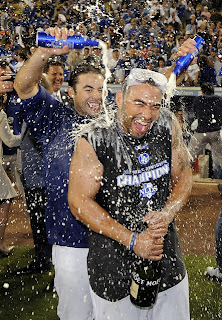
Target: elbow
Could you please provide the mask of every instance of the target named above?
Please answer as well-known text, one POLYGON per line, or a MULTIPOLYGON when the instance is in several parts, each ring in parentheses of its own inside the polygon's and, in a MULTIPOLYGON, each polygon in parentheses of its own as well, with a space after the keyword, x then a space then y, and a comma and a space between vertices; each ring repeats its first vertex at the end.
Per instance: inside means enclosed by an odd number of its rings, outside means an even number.
POLYGON ((21 85, 21 81, 17 78, 19 76, 17 75, 15 79, 14 86, 14 88, 19 96, 20 96, 20 95, 22 91, 21 85))
POLYGON ((71 212, 73 215, 77 220, 82 220, 80 219, 81 215, 81 208, 79 202, 74 195, 70 192, 68 194, 68 202, 71 212))
POLYGON ((191 194, 193 185, 193 180, 192 169, 190 167, 186 167, 188 168, 184 169, 185 173, 184 171, 184 176, 182 184, 183 184, 184 188, 185 191, 186 189, 187 196, 188 198, 191 194))

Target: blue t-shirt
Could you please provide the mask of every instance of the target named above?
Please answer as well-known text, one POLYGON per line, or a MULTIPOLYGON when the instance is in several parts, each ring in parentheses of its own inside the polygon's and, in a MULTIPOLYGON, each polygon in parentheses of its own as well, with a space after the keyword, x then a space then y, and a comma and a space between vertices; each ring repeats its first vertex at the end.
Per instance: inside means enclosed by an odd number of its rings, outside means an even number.
POLYGON ((47 196, 46 219, 46 226, 49 243, 73 247, 79 247, 84 248, 88 247, 87 228, 74 218, 70 210, 67 197, 68 193, 68 186, 69 168, 74 149, 74 138, 81 125, 89 122, 83 117, 76 113, 74 109, 68 108, 52 97, 41 85, 39 91, 33 98, 21 101, 22 115, 28 126, 32 134, 37 137, 42 149, 44 168, 44 173, 47 196))

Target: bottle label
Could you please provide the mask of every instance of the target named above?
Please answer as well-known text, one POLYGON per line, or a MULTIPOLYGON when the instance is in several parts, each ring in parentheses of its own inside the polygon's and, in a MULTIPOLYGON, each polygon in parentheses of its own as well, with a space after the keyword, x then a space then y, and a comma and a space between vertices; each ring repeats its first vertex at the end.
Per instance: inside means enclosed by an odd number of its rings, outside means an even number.
POLYGON ((151 287, 152 286, 156 286, 160 284, 161 278, 156 279, 154 280, 142 279, 139 275, 138 273, 134 272, 132 274, 132 282, 135 282, 138 286, 141 285, 149 287, 149 286, 151 287))
POLYGON ((130 286, 130 292, 131 296, 135 299, 137 299, 139 286, 132 278, 131 288, 130 286))

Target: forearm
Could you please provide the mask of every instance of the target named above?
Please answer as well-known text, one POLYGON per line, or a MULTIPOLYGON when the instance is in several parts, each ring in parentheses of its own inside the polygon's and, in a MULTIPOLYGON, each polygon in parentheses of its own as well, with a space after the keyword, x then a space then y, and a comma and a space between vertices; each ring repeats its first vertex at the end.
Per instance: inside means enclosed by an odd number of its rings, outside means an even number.
POLYGON ((35 95, 38 91, 38 84, 41 78, 43 69, 48 60, 51 55, 49 51, 48 51, 43 48, 39 47, 32 56, 21 68, 16 76, 14 86, 20 98, 25 99, 26 99, 35 95))
POLYGON ((84 224, 90 229, 96 232, 104 235, 122 244, 127 247, 129 247, 130 241, 132 234, 132 232, 119 223, 109 215, 107 211, 105 210, 97 203, 91 198, 81 199, 78 197, 69 196, 69 202, 70 208, 74 216, 84 224))
POLYGON ((150 233, 149 229, 137 234, 129 230, 119 223, 114 219, 101 207, 92 199, 87 198, 86 200, 80 201, 77 205, 73 206, 72 201, 69 201, 70 208, 75 217, 85 224, 89 228, 94 231, 98 233, 108 237, 118 242, 128 248, 132 250, 139 256, 145 259, 155 260, 159 260, 162 258, 163 246, 163 237, 152 237, 150 233))
MULTIPOLYGON (((174 62, 174 64, 167 68, 162 72, 166 77, 168 79, 169 79, 174 69, 176 64, 174 62)), ((182 70, 184 71, 181 71, 179 75, 176 76, 176 85, 179 85, 183 80, 185 76, 186 70, 182 70)))
POLYGON ((178 181, 173 188, 173 189, 162 211, 166 216, 169 223, 172 222, 176 215, 186 203, 191 193, 193 180, 192 177, 192 172, 191 168, 188 166, 183 169, 183 170, 178 181))

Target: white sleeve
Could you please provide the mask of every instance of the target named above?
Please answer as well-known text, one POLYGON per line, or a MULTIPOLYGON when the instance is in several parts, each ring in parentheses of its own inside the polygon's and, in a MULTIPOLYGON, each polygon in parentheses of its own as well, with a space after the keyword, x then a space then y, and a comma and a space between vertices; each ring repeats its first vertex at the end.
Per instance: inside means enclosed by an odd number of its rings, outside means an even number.
POLYGON ((2 110, 1 109, 0 116, 0 137, 3 142, 9 147, 15 147, 20 145, 21 141, 21 135, 14 135, 11 130, 8 123, 6 113, 2 110))

